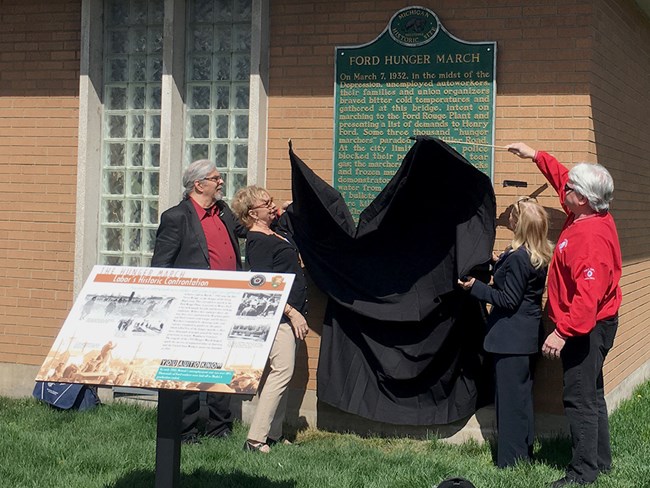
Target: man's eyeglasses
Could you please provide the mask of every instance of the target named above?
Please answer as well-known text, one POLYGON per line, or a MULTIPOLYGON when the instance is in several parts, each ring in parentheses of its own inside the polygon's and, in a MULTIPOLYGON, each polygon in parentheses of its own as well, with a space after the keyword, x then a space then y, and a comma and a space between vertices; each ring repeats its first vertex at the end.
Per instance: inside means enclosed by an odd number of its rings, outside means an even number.
POLYGON ((567 182, 564 187, 564 191, 566 195, 568 193, 576 190, 574 189, 576 188, 570 187, 568 183, 567 182))
POLYGON ((219 176, 215 176, 203 178, 202 180, 208 180, 212 181, 216 183, 223 180, 222 176, 220 174, 219 176))
POLYGON ((271 208, 273 205, 273 197, 270 197, 269 199, 262 202, 261 204, 251 208, 251 210, 263 208, 271 208))

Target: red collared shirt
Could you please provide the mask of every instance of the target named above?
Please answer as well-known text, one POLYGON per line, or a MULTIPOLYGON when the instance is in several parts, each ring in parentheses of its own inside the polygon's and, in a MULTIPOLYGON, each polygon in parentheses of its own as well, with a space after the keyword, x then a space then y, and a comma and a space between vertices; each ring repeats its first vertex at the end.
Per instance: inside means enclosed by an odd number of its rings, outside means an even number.
POLYGON ((218 208, 216 204, 207 209, 200 206, 194 199, 190 198, 196 211, 202 226, 207 241, 210 264, 210 269, 216 270, 235 271, 237 258, 228 232, 224 224, 220 218, 218 208))

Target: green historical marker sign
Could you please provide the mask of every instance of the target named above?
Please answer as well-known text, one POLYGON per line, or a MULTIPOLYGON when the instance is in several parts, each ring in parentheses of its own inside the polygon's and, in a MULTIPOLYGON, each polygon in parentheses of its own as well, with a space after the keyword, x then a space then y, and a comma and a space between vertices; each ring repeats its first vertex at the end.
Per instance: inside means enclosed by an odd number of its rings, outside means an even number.
POLYGON ((334 162, 334 187, 340 191, 355 219, 383 188, 396 172, 403 158, 412 145, 411 136, 430 135, 446 141, 476 167, 492 178, 494 127, 496 42, 465 42, 454 37, 445 29, 431 10, 421 7, 407 7, 395 13, 384 32, 369 45, 336 47, 334 162))

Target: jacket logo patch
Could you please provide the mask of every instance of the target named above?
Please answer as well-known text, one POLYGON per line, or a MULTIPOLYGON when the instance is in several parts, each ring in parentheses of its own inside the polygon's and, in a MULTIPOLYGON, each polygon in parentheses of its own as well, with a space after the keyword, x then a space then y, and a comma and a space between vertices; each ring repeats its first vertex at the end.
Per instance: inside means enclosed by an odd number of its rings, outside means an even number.
POLYGON ((586 268, 583 272, 584 279, 587 280, 594 280, 596 279, 595 274, 595 270, 592 268, 586 268))
POLYGON ((560 253, 562 253, 568 245, 568 239, 565 238, 563 241, 558 244, 558 249, 560 253))

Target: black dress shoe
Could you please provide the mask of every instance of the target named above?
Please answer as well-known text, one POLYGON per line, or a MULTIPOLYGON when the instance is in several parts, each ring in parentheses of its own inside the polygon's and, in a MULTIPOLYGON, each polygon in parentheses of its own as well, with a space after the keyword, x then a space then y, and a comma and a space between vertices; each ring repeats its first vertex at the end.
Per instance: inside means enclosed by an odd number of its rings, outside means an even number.
POLYGON ((188 434, 186 435, 182 435, 181 438, 181 444, 199 444, 200 440, 197 434, 188 434))
POLYGON ((574 485, 586 485, 591 483, 586 481, 567 476, 557 480, 550 485, 550 488, 561 488, 566 486, 568 487, 574 485))
POLYGON ((232 435, 232 430, 228 428, 227 428, 223 430, 218 432, 219 433, 214 433, 206 434, 205 437, 221 439, 225 439, 231 437, 232 435))

